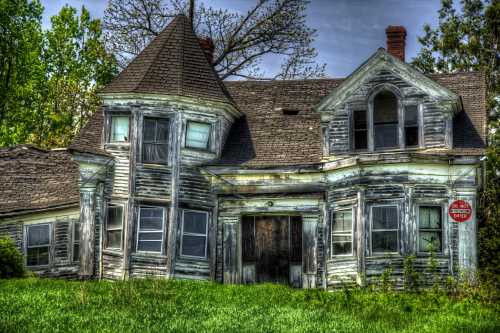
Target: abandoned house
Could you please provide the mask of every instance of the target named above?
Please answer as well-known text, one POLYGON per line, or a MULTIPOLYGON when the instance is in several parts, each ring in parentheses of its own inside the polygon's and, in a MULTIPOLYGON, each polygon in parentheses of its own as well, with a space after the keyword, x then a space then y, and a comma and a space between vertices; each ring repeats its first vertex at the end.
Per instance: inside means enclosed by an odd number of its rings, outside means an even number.
POLYGON ((214 47, 209 39, 197 39, 186 17, 179 15, 100 93, 102 105, 67 150, 44 151, 27 145, 0 149, 0 235, 10 236, 26 256, 29 269, 42 275, 105 279, 157 277, 213 280, 225 283, 281 282, 304 288, 333 288, 340 285, 369 283, 390 267, 394 281, 402 280, 404 257, 414 254, 416 271, 424 271, 432 253, 442 276, 473 272, 477 264, 477 239, 476 202, 482 179, 481 163, 486 143, 486 83, 482 73, 465 73, 424 75, 405 62, 405 28, 391 26, 387 28, 387 49, 380 48, 348 77, 339 79, 222 82, 210 64, 214 47))

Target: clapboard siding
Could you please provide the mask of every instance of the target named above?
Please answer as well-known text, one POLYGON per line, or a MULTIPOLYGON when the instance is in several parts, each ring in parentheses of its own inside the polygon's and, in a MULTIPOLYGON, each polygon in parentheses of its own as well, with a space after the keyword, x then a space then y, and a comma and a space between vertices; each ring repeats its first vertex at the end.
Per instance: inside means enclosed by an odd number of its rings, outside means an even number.
POLYGON ((130 277, 138 277, 142 278, 155 277, 166 277, 168 273, 167 268, 167 258, 164 256, 149 256, 133 254, 130 261, 130 277))
POLYGON ((22 223, 4 223, 0 222, 0 237, 4 237, 9 238, 15 243, 17 249, 22 252, 23 250, 23 227, 22 223))
POLYGON ((179 199, 181 203, 188 203, 192 206, 201 209, 211 209, 215 204, 215 199, 210 190, 210 184, 207 178, 200 173, 199 169, 192 167, 182 166, 180 172, 180 178, 179 199))
POLYGON ((129 178, 130 156, 129 145, 121 146, 117 145, 115 146, 107 146, 106 151, 114 157, 114 163, 112 168, 108 168, 107 174, 106 185, 105 190, 106 196, 115 196, 126 197, 129 192, 129 178))
POLYGON ((346 286, 351 286, 356 284, 357 272, 357 263, 356 258, 351 257, 347 258, 339 257, 334 257, 333 259, 329 259, 326 264, 327 266, 327 288, 340 288, 346 286))
POLYGON ((193 261, 189 260, 177 259, 175 265, 175 277, 178 278, 188 279, 207 280, 210 278, 210 267, 208 261, 193 261))
POLYGON ((107 251, 103 251, 102 258, 103 264, 102 262, 103 268, 102 277, 105 279, 119 280, 123 278, 123 255, 120 253, 115 253, 107 251))
POLYGON ((143 165, 139 164, 136 167, 136 173, 135 180, 136 184, 135 189, 135 195, 139 197, 169 200, 171 195, 171 169, 166 167, 158 168, 147 167, 143 165))

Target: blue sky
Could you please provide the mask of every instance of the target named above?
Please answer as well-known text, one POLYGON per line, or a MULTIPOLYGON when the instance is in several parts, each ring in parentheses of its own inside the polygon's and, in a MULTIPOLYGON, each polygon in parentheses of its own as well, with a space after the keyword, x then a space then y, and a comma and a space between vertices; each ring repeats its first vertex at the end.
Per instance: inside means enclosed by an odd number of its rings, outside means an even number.
MULTIPOLYGON (((309 26, 317 29, 317 37, 314 45, 318 51, 318 62, 327 64, 327 75, 331 77, 343 77, 351 73, 379 47, 385 47, 385 28, 389 25, 404 25, 408 33, 407 37, 406 58, 408 60, 415 56, 419 48, 417 37, 422 34, 424 22, 436 26, 439 18, 437 12, 440 7, 440 0, 311 0, 307 13, 307 19, 309 26)), ((55 15, 64 4, 79 8, 83 5, 90 10, 91 14, 96 17, 102 17, 107 4, 107 0, 41 0, 45 8, 44 19, 44 26, 48 27, 50 16, 55 15)), ((224 8, 236 11, 246 11, 254 4, 254 0, 205 0, 204 3, 215 8, 224 8)), ((266 59, 262 66, 270 76, 279 68, 279 59, 266 59)))

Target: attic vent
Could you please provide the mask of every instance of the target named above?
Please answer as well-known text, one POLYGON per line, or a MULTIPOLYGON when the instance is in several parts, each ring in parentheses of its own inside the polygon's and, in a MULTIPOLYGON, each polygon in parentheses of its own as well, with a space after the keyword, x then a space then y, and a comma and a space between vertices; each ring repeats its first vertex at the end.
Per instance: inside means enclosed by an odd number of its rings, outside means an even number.
POLYGON ((283 116, 284 115, 297 115, 299 114, 299 110, 297 109, 282 109, 283 116))

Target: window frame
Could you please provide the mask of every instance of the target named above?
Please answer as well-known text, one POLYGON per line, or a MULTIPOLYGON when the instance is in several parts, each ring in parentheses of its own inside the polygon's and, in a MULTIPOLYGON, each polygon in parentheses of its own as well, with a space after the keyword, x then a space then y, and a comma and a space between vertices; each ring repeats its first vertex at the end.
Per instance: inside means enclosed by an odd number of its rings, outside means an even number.
MULTIPOLYGON (((355 249, 354 242, 354 231, 356 223, 355 218, 355 207, 348 208, 335 210, 331 211, 331 223, 330 230, 331 228, 330 235, 330 258, 341 257, 351 257, 355 255, 354 250, 355 249), (351 238, 351 249, 350 253, 344 254, 334 254, 333 251, 334 247, 333 246, 334 242, 333 240, 334 234, 334 230, 333 226, 335 221, 335 214, 338 214, 340 212, 346 212, 351 211, 351 230, 350 234, 351 238)), ((336 235, 344 236, 348 233, 338 233, 336 235)))
POLYGON ((80 261, 79 255, 80 253, 80 237, 79 237, 77 241, 75 237, 76 233, 76 229, 78 226, 79 230, 79 236, 82 236, 81 235, 81 223, 78 221, 76 221, 72 223, 72 240, 71 247, 72 245, 71 251, 72 259, 71 257, 71 262, 76 263, 80 261), (78 259, 75 260, 75 245, 78 245, 78 250, 79 248, 78 255, 78 259))
POLYGON ((213 124, 209 122, 190 119, 186 120, 186 121, 184 137, 184 148, 201 151, 208 152, 212 151, 211 150, 212 135, 213 129, 213 124), (190 122, 191 123, 195 123, 199 124, 208 125, 209 127, 208 139, 205 148, 201 148, 189 146, 187 142, 188 131, 190 122))
POLYGON ((135 252, 141 254, 152 254, 159 255, 157 254, 163 255, 165 252, 164 246, 165 244, 165 220, 166 222, 165 215, 165 207, 161 206, 149 205, 141 205, 138 207, 136 238, 136 245, 135 252), (160 231, 140 231, 141 219, 141 208, 153 208, 162 210, 162 224, 161 222, 162 230, 160 231), (160 247, 160 251, 149 251, 139 250, 139 235, 142 233, 161 233, 161 240, 142 240, 142 242, 156 242, 160 241, 161 243, 160 247))
POLYGON ((407 103, 402 105, 403 113, 402 118, 403 126, 402 124, 403 129, 403 133, 404 147, 407 149, 413 149, 420 148, 422 143, 421 126, 420 103, 415 102, 413 103, 407 103), (417 143, 416 145, 408 146, 406 143, 406 128, 411 126, 406 126, 406 108, 408 107, 412 107, 413 105, 416 109, 416 117, 417 139, 417 143))
POLYGON ((399 210, 400 205, 396 203, 390 203, 386 204, 374 204, 370 206, 370 233, 369 237, 370 241, 370 251, 371 255, 400 255, 401 250, 400 245, 400 240, 401 234, 400 236, 401 223, 400 218, 401 218, 399 210), (373 234, 374 230, 373 225, 373 209, 378 207, 395 207, 397 215, 397 229, 375 229, 375 232, 396 231, 397 237, 397 250, 395 251, 377 252, 373 251, 373 234))
POLYGON ((445 220, 446 214, 444 205, 440 204, 433 204, 419 203, 417 206, 417 226, 416 253, 419 255, 429 256, 432 253, 429 251, 420 251, 420 229, 421 231, 420 224, 420 207, 437 207, 440 209, 441 225, 441 229, 423 229, 426 230, 441 230, 441 250, 434 253, 441 255, 445 253, 445 247, 446 249, 445 242, 446 237, 445 224, 445 220))
POLYGON ((172 129, 172 122, 171 117, 164 117, 153 115, 144 115, 142 118, 142 125, 140 137, 140 162, 144 164, 153 164, 167 166, 170 164, 170 158, 171 152, 170 152, 172 129), (167 145, 167 155, 165 161, 155 160, 146 160, 144 157, 144 151, 145 153, 144 144, 163 145, 167 145), (155 120, 155 142, 145 142, 144 138, 144 134, 145 124, 146 120, 155 120), (165 143, 158 143, 157 139, 158 127, 158 121, 162 120, 167 121, 168 123, 168 129, 167 138, 165 143))
POLYGON ((351 119, 352 136, 351 134, 352 142, 352 150, 356 152, 365 152, 369 151, 369 138, 370 134, 369 125, 369 118, 368 114, 369 112, 368 108, 364 109, 360 108, 357 108, 352 110, 351 115, 352 121, 351 119), (365 129, 356 129, 356 118, 355 113, 357 112, 363 112, 365 113, 366 127, 365 129), (356 133, 362 131, 366 133, 366 148, 356 148, 356 133))
POLYGON ((209 232, 209 225, 210 219, 209 212, 200 210, 187 209, 183 209, 182 216, 181 234, 180 247, 179 253, 182 258, 199 259, 208 260, 209 232), (206 234, 188 233, 184 233, 184 227, 185 213, 188 212, 192 212, 201 213, 205 214, 206 218, 206 234), (183 243, 184 235, 193 236, 205 236, 205 249, 203 257, 197 256, 187 255, 183 254, 183 243))
POLYGON ((53 244, 53 223, 33 223, 25 225, 25 259, 26 267, 35 268, 45 268, 50 267, 52 263, 51 260, 51 255, 53 244), (48 245, 44 245, 30 246, 29 243, 29 228, 36 226, 42 226, 46 224, 49 228, 49 241, 48 245), (46 246, 48 249, 48 263, 45 265, 28 265, 28 250, 31 248, 41 248, 46 246))
POLYGON ((129 113, 115 112, 111 112, 109 115, 109 127, 108 138, 107 142, 111 144, 117 144, 115 145, 124 144, 130 144, 130 139, 131 127, 130 125, 131 121, 131 117, 129 113), (127 137, 127 141, 118 141, 112 140, 113 136, 113 118, 115 117, 121 117, 128 118, 128 126, 127 130, 128 135, 127 137))
POLYGON ((108 203, 106 206, 106 217, 105 221, 104 240, 104 250, 116 251, 121 252, 123 249, 124 226, 125 220, 125 205, 121 204, 112 203, 108 203), (121 228, 115 228, 109 229, 108 225, 109 219, 109 209, 110 207, 114 207, 114 208, 118 207, 122 209, 121 228), (120 242, 120 246, 119 248, 113 247, 109 247, 108 244, 108 231, 115 231, 120 229, 121 233, 120 242))

